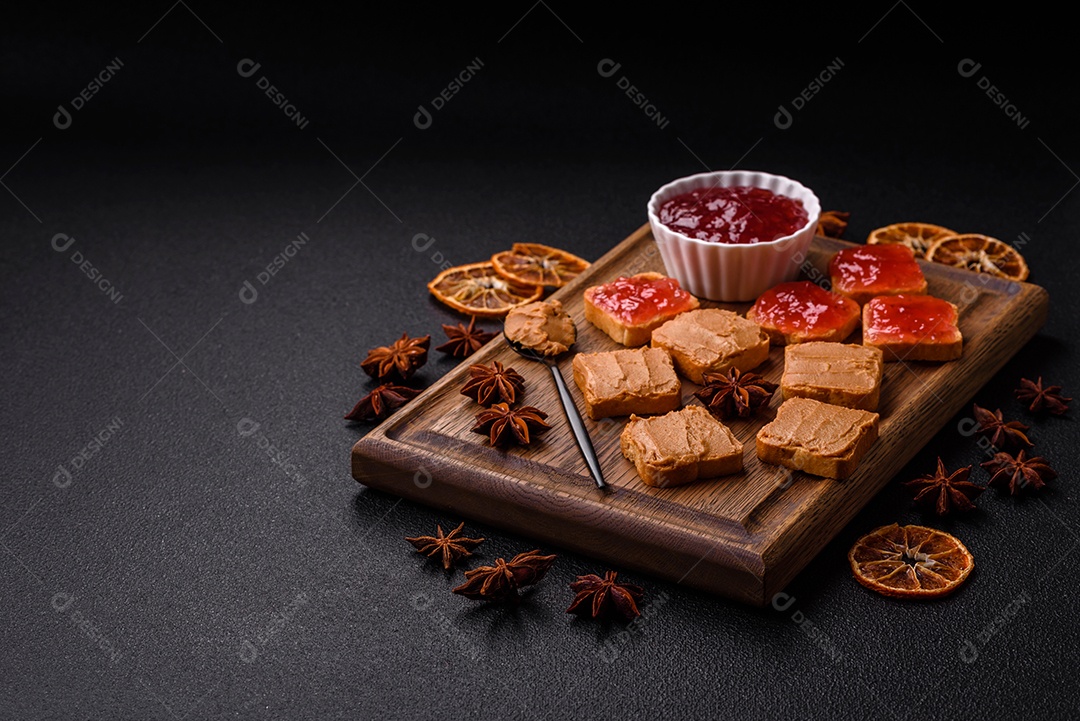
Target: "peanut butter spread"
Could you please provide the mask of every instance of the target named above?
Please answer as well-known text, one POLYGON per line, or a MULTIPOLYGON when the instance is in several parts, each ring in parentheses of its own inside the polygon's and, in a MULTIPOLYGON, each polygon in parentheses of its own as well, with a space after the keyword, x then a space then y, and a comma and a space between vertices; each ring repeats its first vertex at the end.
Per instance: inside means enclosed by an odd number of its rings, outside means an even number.
POLYGON ((783 447, 797 447, 815 455, 826 457, 842 456, 851 451, 863 433, 868 432, 879 416, 875 413, 842 407, 804 398, 787 399, 778 409, 775 419, 760 430, 757 438, 771 445, 783 447))
POLYGON ((879 349, 858 345, 829 342, 810 342, 786 346, 783 379, 784 387, 798 390, 825 389, 861 393, 871 392, 878 384, 882 377, 883 356, 879 349))
POLYGON ((590 394, 595 398, 610 399, 626 397, 659 396, 677 393, 681 390, 681 384, 675 372, 669 353, 664 349, 643 347, 641 348, 586 354, 579 354, 574 357, 574 366, 580 373, 590 394))
POLYGON ((748 350, 761 348, 768 345, 768 338, 757 324, 730 311, 718 309, 700 309, 686 312, 669 321, 653 332, 653 345, 664 347, 683 356, 686 361, 700 367, 717 367, 717 364, 733 361, 748 350))
POLYGON ((659 468, 677 467, 704 460, 742 454, 743 447, 727 427, 717 420, 703 407, 694 405, 660 416, 645 418, 631 417, 623 434, 623 444, 631 446, 635 461, 659 468))
POLYGON ((565 353, 576 340, 576 328, 572 319, 557 299, 530 303, 513 309, 509 312, 505 320, 504 330, 509 339, 546 356, 553 356, 565 353))

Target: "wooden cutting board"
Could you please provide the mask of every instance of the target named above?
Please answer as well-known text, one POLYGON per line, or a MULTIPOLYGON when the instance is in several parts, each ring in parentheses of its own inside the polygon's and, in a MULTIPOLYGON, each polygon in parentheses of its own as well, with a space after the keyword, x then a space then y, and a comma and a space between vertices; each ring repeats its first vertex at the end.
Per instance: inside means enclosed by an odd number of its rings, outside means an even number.
MULTIPOLYGON (((886 363, 880 407, 880 436, 853 476, 844 481, 819 478, 758 461, 755 451, 756 430, 773 418, 781 393, 756 418, 727 424, 745 447, 744 474, 668 489, 646 487, 619 450, 624 418, 586 422, 610 488, 597 490, 577 447, 547 369, 516 356, 499 336, 357 442, 352 451, 352 474, 359 483, 447 511, 447 523, 467 517, 537 539, 539 545, 571 549, 620 567, 631 568, 756 605, 766 605, 942 427, 1044 325, 1049 297, 1043 288, 923 262, 930 293, 958 304, 964 343, 963 358, 949 363, 886 363), (489 363, 496 359, 517 369, 526 379, 525 402, 546 411, 554 427, 529 448, 504 451, 488 446, 485 436, 471 432, 478 406, 459 392, 471 363, 489 363)), ((595 352, 622 347, 583 319, 583 289, 627 274, 665 270, 649 226, 645 225, 591 266, 584 274, 552 296, 561 300, 578 325, 577 352, 595 352)), ((826 266, 833 252, 853 244, 817 237, 803 272, 812 279, 827 277, 826 266)), ((769 360, 756 371, 779 384, 784 348, 772 348, 769 360)), ((571 374, 569 355, 559 362, 580 410, 585 406, 571 374)), ((703 302, 702 307, 723 307, 742 313, 751 305, 703 302)), ((683 381, 683 403, 694 403, 695 384, 683 381)), ((848 342, 862 342, 857 332, 848 342)))

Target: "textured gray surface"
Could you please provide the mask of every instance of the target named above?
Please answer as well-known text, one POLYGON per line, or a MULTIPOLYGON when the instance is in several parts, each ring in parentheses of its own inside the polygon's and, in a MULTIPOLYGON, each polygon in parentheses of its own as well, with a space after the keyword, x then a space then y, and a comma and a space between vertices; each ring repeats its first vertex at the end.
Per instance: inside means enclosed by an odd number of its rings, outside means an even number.
MULTIPOLYGON (((564 615, 574 576, 603 569, 590 559, 567 553, 517 611, 479 607, 448 592, 459 581, 415 556, 401 538, 459 521, 357 486, 348 473, 348 449, 363 430, 340 419, 369 386, 357 365, 366 348, 457 321, 423 291, 440 258, 471 263, 517 240, 547 241, 593 259, 641 225, 651 190, 676 176, 735 165, 788 174, 815 189, 826 207, 852 211, 851 240, 888 221, 923 219, 1013 240, 1026 233, 1025 255, 1053 301, 1047 327, 974 400, 1028 422, 1010 393, 1023 373, 1078 387, 1074 286, 1077 272, 1075 97, 1057 92, 1064 75, 1046 27, 1013 18, 980 30, 901 3, 843 21, 726 9, 677 31, 687 62, 649 41, 655 18, 625 14, 594 21, 552 4, 499 9, 498 16, 343 18, 326 10, 230 13, 179 4, 147 34, 159 12, 140 8, 110 21, 60 14, 11 22, 3 47, 7 120, 0 201, 0 320, 4 341, 0 425, 8 442, 0 461, 0 718, 23 718, 810 717, 892 718, 1075 717, 1078 632, 1073 580, 1080 558, 1074 469, 1080 466, 1073 417, 1034 421, 1031 436, 1063 476, 1042 496, 1017 500, 989 490, 973 517, 944 523, 921 515, 899 483, 890 484, 794 582, 776 608, 753 610, 629 573, 647 591, 648 615, 627 634, 564 615), (967 586, 950 600, 920 605, 891 602, 866 592, 850 578, 845 551, 866 530, 892 521, 927 523, 959 534, 979 563, 967 586), (116 56, 124 65, 61 132, 50 118, 116 56), (782 131, 772 116, 838 56, 844 66, 782 131), (411 118, 476 57, 484 66, 421 131, 411 118), (770 39, 789 49, 764 60, 715 63, 716 28, 740 28, 742 40, 724 49, 740 59, 770 39), (297 129, 255 85, 266 74, 311 121, 297 129), (1031 119, 1020 129, 977 86, 986 75, 1031 119), (624 75, 671 121, 660 129, 617 86, 624 75), (257 275, 302 232, 308 239, 265 286, 257 275), (123 297, 116 304, 71 260, 79 251, 123 297), (984 63, 971 79, 956 72, 965 56, 984 63), (251 79, 235 72, 243 57, 263 63, 251 79), (604 57, 623 63, 610 79, 595 69, 604 57), (252 305, 238 298, 246 279, 260 291, 252 305), (76 240, 61 253, 51 243, 59 232, 76 240), (422 253, 412 243, 420 232, 436 240, 422 253)), ((976 441, 957 430, 961 415, 915 458, 897 481, 931 470, 939 454, 950 468, 984 460, 976 441)), ((527 527, 514 536, 470 524, 469 533, 487 536, 484 561, 533 548, 527 527)), ((453 366, 436 353, 418 379, 428 383, 453 366)))

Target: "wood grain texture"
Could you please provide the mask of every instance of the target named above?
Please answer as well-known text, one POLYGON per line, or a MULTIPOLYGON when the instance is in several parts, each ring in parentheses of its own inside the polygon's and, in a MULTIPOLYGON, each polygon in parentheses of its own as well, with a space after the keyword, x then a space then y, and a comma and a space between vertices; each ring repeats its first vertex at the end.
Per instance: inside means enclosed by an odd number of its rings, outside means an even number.
MULTIPOLYGON (((963 357, 950 363, 887 363, 882 383, 880 436, 853 476, 844 481, 819 478, 759 461, 754 451, 757 430, 774 417, 781 393, 754 418, 727 423, 744 447, 744 473, 669 489, 647 487, 620 452, 619 437, 626 418, 585 420, 610 488, 603 492, 594 486, 560 406, 554 383, 544 367, 520 358, 498 337, 356 443, 352 451, 352 475, 360 483, 505 529, 606 561, 757 605, 765 605, 1045 323, 1049 297, 1044 289, 923 262, 930 293, 958 305, 964 342, 963 357), (479 406, 459 393, 470 363, 494 360, 515 367, 526 379, 524 402, 547 411, 554 426, 533 447, 505 451, 489 447, 484 436, 470 432, 479 406)), ((594 352, 621 348, 583 318, 583 288, 636 272, 665 270, 648 224, 615 247, 576 280, 556 293, 578 325, 577 352, 594 352)), ((852 244, 819 237, 815 239, 803 269, 809 279, 827 277, 827 262, 834 252, 852 244)), ((774 347, 758 372, 778 384, 783 368, 783 347, 774 347)), ((569 356, 560 359, 561 369, 581 410, 585 405, 572 376, 569 356)), ((750 304, 702 303, 703 307, 721 307, 744 313, 750 304)), ((683 403, 694 403, 695 384, 683 380, 683 403)), ((847 342, 860 343, 858 330, 847 342)))

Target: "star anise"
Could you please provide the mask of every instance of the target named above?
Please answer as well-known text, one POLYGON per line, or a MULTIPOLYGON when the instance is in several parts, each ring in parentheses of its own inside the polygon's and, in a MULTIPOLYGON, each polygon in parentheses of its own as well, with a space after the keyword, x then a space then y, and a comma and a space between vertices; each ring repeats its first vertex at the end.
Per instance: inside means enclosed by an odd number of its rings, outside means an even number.
POLYGON ((519 589, 539 582, 545 575, 556 559, 555 555, 541 555, 538 549, 516 555, 508 562, 501 558, 497 559, 494 566, 484 566, 465 572, 466 581, 451 592, 476 600, 483 600, 499 602, 517 602, 519 589))
POLYGON ((505 368, 501 362, 493 361, 491 365, 473 364, 470 368, 470 377, 461 390, 461 394, 471 398, 481 405, 486 406, 499 402, 511 405, 515 403, 524 390, 524 378, 512 368, 505 368))
POLYGON ((848 221, 850 213, 842 211, 823 211, 820 216, 816 228, 816 233, 821 236, 838 239, 842 237, 848 225, 848 221))
POLYGON ((392 412, 417 396, 421 391, 404 386, 387 383, 378 386, 360 400, 349 413, 343 417, 347 420, 361 422, 370 422, 384 419, 389 416, 392 412))
POLYGON ((361 362, 361 368, 369 375, 378 380, 394 378, 404 381, 409 379, 417 370, 426 363, 430 339, 430 335, 415 338, 411 338, 404 332, 402 337, 389 346, 378 347, 371 350, 365 360, 361 362))
POLYGON ((1046 481, 1056 478, 1057 474, 1050 466, 1043 457, 1037 456, 1028 457, 1025 450, 1021 450, 1015 457, 1005 452, 997 452, 992 459, 980 465, 992 473, 988 484, 1007 488, 1012 495, 1019 495, 1027 486, 1037 490, 1044 487, 1046 481))
POLYGON ((594 574, 579 576, 576 581, 570 584, 570 588, 577 594, 567 611, 582 617, 590 617, 596 619, 603 619, 617 617, 629 622, 641 614, 637 605, 643 597, 644 593, 643 589, 636 585, 616 583, 617 573, 609 570, 603 578, 594 574))
POLYGON ((991 444, 997 449, 1026 448, 1031 448, 1033 444, 1024 433, 1029 427, 1017 421, 1004 421, 1001 410, 991 411, 974 404, 974 415, 979 427, 978 431, 988 438, 991 444))
POLYGON ((1045 411, 1055 415, 1063 415, 1068 409, 1068 404, 1073 398, 1062 396, 1062 386, 1043 386, 1041 375, 1035 383, 1023 377, 1020 382, 1020 387, 1015 390, 1016 399, 1029 405, 1029 412, 1036 413, 1045 411))
POLYGON ((750 372, 741 373, 737 368, 732 368, 725 374, 707 372, 703 374, 705 385, 694 394, 713 414, 722 419, 749 417, 761 407, 769 402, 778 385, 763 379, 760 375, 750 372))
POLYGON ((489 408, 476 415, 477 424, 472 428, 473 432, 489 435, 492 446, 521 445, 529 445, 532 439, 530 433, 539 434, 552 427, 545 422, 547 414, 532 406, 527 406, 517 409, 512 409, 505 403, 495 403, 489 408))
POLYGON ((487 539, 481 538, 469 538, 460 535, 464 527, 464 521, 459 526, 448 534, 444 534, 441 525, 437 525, 437 535, 414 537, 405 539, 415 547, 418 552, 429 557, 440 556, 444 569, 449 570, 457 562, 472 555, 471 550, 487 539))
POLYGON ((905 486, 915 491, 915 502, 941 516, 949 515, 953 511, 967 512, 975 509, 974 500, 985 488, 967 480, 972 468, 968 466, 949 473, 940 457, 938 457, 936 473, 905 482, 905 486))
POLYGON ((468 327, 461 323, 455 326, 445 324, 441 325, 448 338, 447 342, 439 346, 434 350, 459 358, 465 358, 471 355, 495 337, 496 333, 475 328, 476 317, 472 316, 468 327))

